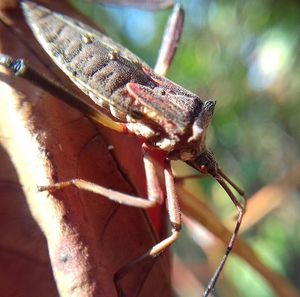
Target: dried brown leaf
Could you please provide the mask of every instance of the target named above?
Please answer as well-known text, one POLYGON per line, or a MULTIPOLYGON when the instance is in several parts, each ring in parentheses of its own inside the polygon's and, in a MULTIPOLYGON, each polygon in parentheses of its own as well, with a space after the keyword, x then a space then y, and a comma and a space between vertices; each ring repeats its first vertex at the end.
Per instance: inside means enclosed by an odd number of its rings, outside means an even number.
MULTIPOLYGON (((78 177, 118 190, 132 193, 145 194, 143 174, 140 157, 140 146, 132 139, 124 137, 103 129, 99 130, 93 123, 80 114, 24 80, 10 76, 1 69, 0 76, 0 139, 3 148, 0 155, 1 169, 1 239, 0 243, 1 275, 0 289, 3 296, 81 296, 116 296, 113 280, 114 273, 124 264, 141 255, 159 239, 146 213, 142 210, 119 205, 99 196, 71 188, 51 193, 37 191, 37 186, 78 177), (128 180, 122 175, 121 169, 126 169, 128 180), (109 144, 116 148, 113 152, 107 149, 109 144)), ((65 82, 66 78, 58 72, 36 42, 25 23, 20 9, 0 13, 0 52, 27 59, 34 68, 57 80, 65 82)), ((121 282, 129 297, 139 292, 137 296, 171 296, 168 262, 164 256, 154 263, 147 263, 133 269, 121 282)), ((70 11, 65 3, 60 1, 48 1, 49 7, 59 11, 70 11)))

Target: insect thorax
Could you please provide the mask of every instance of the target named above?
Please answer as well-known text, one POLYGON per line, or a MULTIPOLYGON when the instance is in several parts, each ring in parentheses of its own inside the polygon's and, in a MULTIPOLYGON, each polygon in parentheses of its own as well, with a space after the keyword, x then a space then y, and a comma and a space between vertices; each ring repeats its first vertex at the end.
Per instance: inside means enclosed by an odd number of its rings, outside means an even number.
MULTIPOLYGON (((206 137, 206 132, 212 117, 215 104, 215 101, 209 100, 203 103, 199 100, 197 104, 199 109, 197 114, 193 116, 189 114, 185 116, 191 121, 184 124, 182 122, 174 120, 173 121, 167 120, 163 117, 158 117, 155 122, 148 122, 144 119, 138 122, 127 116, 128 122, 127 127, 135 134, 145 138, 145 142, 152 146, 168 152, 169 159, 180 159, 184 161, 190 161, 196 159, 202 152, 206 151, 205 139, 206 137)), ((182 107, 179 111, 182 113, 186 110, 182 107)), ((194 101, 190 98, 186 98, 189 102, 194 101)), ((148 114, 145 110, 144 114, 148 114)), ((190 108, 189 111, 194 110, 190 108)))

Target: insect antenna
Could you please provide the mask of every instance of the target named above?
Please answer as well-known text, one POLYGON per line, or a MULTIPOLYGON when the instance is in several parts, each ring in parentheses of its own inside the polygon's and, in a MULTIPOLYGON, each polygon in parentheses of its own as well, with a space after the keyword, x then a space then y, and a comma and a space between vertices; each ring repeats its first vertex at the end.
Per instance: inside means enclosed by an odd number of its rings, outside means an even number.
POLYGON ((227 182, 240 194, 238 195, 241 195, 242 196, 245 202, 246 202, 245 192, 234 183, 219 167, 217 170, 217 173, 227 182))
POLYGON ((235 227, 229 242, 226 249, 225 253, 220 263, 210 281, 204 293, 203 292, 203 297, 208 297, 213 290, 222 270, 231 251, 235 243, 246 208, 246 202, 245 195, 244 191, 239 188, 219 167, 217 162, 214 157, 212 152, 205 150, 197 156, 197 158, 192 161, 186 161, 186 163, 194 168, 202 174, 206 176, 209 175, 213 177, 220 185, 228 195, 238 211, 238 215, 235 227), (243 197, 245 202, 242 204, 234 194, 230 188, 230 186, 234 189, 243 197))
POLYGON ((213 290, 222 270, 231 251, 232 250, 238 234, 246 208, 246 202, 245 193, 232 181, 228 178, 220 168, 216 168, 218 169, 212 174, 211 174, 214 178, 221 186, 225 191, 238 210, 239 214, 236 223, 235 228, 228 244, 224 255, 221 261, 209 283, 202 297, 208 297, 213 290), (227 184, 227 183, 233 187, 244 199, 244 204, 242 205, 237 198, 233 193, 227 184))

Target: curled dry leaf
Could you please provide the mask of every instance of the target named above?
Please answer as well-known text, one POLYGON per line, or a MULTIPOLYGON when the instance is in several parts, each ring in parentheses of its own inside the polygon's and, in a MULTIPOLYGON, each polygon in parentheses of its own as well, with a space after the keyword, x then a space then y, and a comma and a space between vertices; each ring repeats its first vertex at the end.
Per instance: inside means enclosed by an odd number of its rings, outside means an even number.
MULTIPOLYGON (((70 187, 56 192, 37 192, 37 185, 47 185, 57 181, 78 177, 118 190, 130 193, 145 194, 143 172, 140 160, 140 146, 134 140, 97 127, 82 115, 24 80, 10 76, 1 69, 0 76, 0 138, 2 146, 0 158, 1 219, 1 280, 0 289, 3 296, 15 295, 30 296, 116 296, 113 280, 114 273, 123 265, 147 251, 159 239, 144 210, 118 205, 105 198, 70 187), (107 148, 110 144, 116 148, 113 152, 107 148)), ((25 23, 20 8, 0 13, 0 52, 27 59, 34 68, 54 79, 65 82, 66 78, 58 72, 37 44, 25 23)), ((122 281, 122 286, 130 297, 139 292, 137 296, 171 296, 168 261, 165 255, 154 262, 143 264, 133 269, 122 281)), ((69 8, 60 1, 49 1, 48 6, 55 6, 55 10, 67 12, 69 8)))

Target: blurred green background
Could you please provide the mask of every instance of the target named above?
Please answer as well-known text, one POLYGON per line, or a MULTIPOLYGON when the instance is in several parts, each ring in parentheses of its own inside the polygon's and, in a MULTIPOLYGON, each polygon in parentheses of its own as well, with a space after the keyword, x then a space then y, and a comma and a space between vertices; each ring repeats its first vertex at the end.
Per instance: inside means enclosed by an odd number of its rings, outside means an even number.
MULTIPOLYGON (((184 7, 186 14, 183 36, 168 77, 203 98, 217 100, 214 118, 208 136, 208 143, 225 172, 240 185, 244 188, 250 197, 263 187, 284 178, 288 180, 296 177, 299 170, 300 118, 300 46, 300 1, 249 0, 245 1, 195 1, 179 1, 184 7), (293 168, 294 173, 288 173, 293 168)), ((300 181, 296 180, 290 193, 283 198, 280 205, 245 232, 243 236, 254 249, 265 264, 283 276, 300 289, 300 240, 299 215, 300 205, 298 188, 300 181)), ((101 26, 111 37, 131 50, 146 61, 149 65, 154 66, 165 24, 171 10, 155 12, 144 11, 131 8, 98 5, 74 0, 75 6, 101 26)), ((241 259, 231 256, 225 271, 222 282, 227 282, 235 289, 235 293, 226 293, 226 283, 217 288, 217 296, 269 297, 276 296, 262 277, 241 259)), ((199 185, 209 198, 208 202, 221 218, 225 219, 233 212, 233 207, 215 182, 208 180, 200 180, 199 185)), ((188 267, 205 261, 197 246, 184 234, 175 246, 176 253, 185 260, 188 267)), ((200 296, 200 291, 195 291, 187 282, 181 292, 177 291, 179 296, 200 296)))

